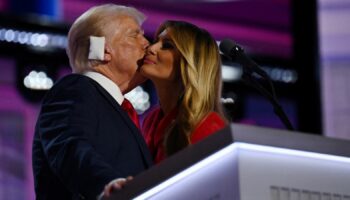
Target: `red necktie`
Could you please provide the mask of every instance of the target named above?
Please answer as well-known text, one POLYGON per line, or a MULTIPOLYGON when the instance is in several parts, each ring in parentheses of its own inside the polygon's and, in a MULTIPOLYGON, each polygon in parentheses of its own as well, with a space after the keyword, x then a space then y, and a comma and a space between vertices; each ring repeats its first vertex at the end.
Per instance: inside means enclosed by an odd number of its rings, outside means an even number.
POLYGON ((136 126, 136 127, 140 129, 139 120, 138 121, 138 116, 134 108, 130 102, 130 101, 125 98, 124 97, 124 101, 123 101, 121 106, 127 113, 136 126))

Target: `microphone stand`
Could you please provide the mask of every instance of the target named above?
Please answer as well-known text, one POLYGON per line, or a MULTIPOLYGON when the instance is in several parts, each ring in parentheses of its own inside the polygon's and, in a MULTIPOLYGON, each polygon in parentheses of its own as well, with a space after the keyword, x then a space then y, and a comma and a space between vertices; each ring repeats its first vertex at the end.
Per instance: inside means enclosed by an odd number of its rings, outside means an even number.
POLYGON ((272 94, 258 83, 252 76, 252 71, 248 70, 247 72, 243 66, 243 70, 242 79, 245 84, 254 88, 258 91, 271 102, 273 106, 274 112, 280 119, 287 129, 293 131, 294 129, 292 125, 280 104, 278 103, 273 85, 271 79, 267 76, 262 78, 268 79, 267 80, 271 88, 272 94))
POLYGON ((229 40, 220 43, 220 48, 224 53, 224 55, 229 55, 228 57, 232 60, 237 62, 241 65, 243 70, 242 79, 244 83, 256 89, 257 90, 272 103, 274 109, 274 113, 278 116, 288 130, 294 130, 294 129, 287 116, 278 102, 273 84, 271 79, 267 73, 262 69, 252 60, 245 54, 243 48, 229 40), (270 87, 271 93, 255 80, 252 76, 253 73, 255 73, 267 81, 270 87))

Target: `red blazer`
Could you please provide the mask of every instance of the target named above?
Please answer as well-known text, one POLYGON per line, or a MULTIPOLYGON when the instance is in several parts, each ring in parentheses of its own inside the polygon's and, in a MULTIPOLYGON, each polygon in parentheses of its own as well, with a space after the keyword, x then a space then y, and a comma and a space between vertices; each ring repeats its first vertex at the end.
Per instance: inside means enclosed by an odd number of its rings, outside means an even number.
MULTIPOLYGON (((149 113, 146 117, 143 123, 142 132, 149 149, 156 164, 166 158, 164 146, 164 135, 166 129, 169 125, 176 117, 178 112, 178 108, 173 109, 170 113, 164 116, 164 114, 159 107, 157 107, 149 113)), ((225 127, 226 125, 225 121, 215 112, 211 112, 198 124, 191 136, 190 140, 192 144, 196 143, 201 140, 212 134, 225 127)))

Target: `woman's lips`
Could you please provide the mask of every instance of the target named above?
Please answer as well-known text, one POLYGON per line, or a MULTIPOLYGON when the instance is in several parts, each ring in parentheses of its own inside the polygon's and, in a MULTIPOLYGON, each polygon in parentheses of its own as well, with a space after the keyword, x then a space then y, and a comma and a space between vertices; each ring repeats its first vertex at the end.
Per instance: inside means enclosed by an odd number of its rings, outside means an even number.
POLYGON ((146 64, 155 64, 155 62, 151 60, 147 59, 144 59, 143 63, 146 64))

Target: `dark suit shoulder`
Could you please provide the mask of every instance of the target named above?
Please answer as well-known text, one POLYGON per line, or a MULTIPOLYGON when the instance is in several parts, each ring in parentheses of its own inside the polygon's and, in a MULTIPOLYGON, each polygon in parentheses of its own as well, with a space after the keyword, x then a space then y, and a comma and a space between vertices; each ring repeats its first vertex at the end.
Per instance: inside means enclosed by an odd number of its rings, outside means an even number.
POLYGON ((86 76, 78 74, 71 74, 64 77, 57 81, 54 85, 48 92, 44 98, 43 102, 45 102, 51 99, 70 98, 82 98, 93 97, 96 92, 95 93, 96 82, 90 78, 86 76))
POLYGON ((78 74, 70 74, 68 75, 63 77, 57 81, 54 85, 51 90, 55 90, 56 88, 60 88, 69 87, 66 89, 69 89, 73 87, 85 87, 93 84, 94 80, 84 75, 78 74))

